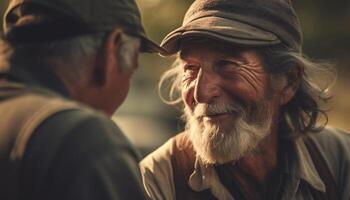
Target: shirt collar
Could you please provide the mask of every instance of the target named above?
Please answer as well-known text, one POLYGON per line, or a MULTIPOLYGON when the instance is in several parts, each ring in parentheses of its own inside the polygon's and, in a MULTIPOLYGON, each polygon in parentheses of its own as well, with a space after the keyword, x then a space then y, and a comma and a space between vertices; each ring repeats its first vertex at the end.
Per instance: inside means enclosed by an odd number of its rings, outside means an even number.
MULTIPOLYGON (((305 181, 309 184, 315 189, 322 192, 326 192, 326 188, 317 171, 310 155, 302 138, 297 138, 294 143, 294 147, 295 156, 293 160, 287 159, 282 159, 286 162, 282 166, 284 167, 283 172, 287 173, 293 176, 294 173, 296 179, 292 178, 295 180, 301 179, 305 181)), ((191 175, 188 181, 190 188, 197 192, 207 190, 205 189, 210 189, 212 194, 219 200, 223 199, 232 200, 234 199, 230 193, 221 182, 215 170, 214 165, 205 164, 201 159, 197 156, 193 173, 191 175)))
POLYGON ((215 197, 220 200, 234 200, 234 199, 230 193, 220 181, 220 180, 215 170, 215 169, 214 165, 208 164, 206 164, 197 156, 193 173, 191 175, 188 181, 188 184, 192 190, 199 192, 205 190, 209 188, 214 197, 215 197))

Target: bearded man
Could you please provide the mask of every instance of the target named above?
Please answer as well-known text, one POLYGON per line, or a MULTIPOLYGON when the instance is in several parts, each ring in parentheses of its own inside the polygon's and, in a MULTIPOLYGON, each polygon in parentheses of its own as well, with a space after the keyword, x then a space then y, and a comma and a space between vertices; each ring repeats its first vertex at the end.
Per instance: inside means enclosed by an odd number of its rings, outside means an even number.
POLYGON ((320 116, 328 117, 320 107, 319 101, 325 101, 324 88, 314 83, 311 78, 313 74, 321 75, 328 72, 329 66, 319 63, 311 62, 302 55, 302 34, 298 18, 290 2, 285 0, 197 0, 192 4, 186 15, 182 26, 169 34, 163 41, 162 45, 171 54, 179 53, 174 67, 165 73, 162 80, 169 79, 173 81, 171 93, 177 90, 181 93, 186 123, 186 129, 143 160, 140 164, 146 190, 151 199, 217 199, 221 200, 298 199, 350 199, 350 135, 342 131, 324 126, 317 123, 320 116))

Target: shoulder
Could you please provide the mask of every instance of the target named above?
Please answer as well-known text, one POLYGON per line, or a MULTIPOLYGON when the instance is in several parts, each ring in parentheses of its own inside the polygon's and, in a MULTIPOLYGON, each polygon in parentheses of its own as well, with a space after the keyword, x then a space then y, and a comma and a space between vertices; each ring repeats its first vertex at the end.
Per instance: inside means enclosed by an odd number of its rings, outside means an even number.
POLYGON ((111 119, 101 114, 83 109, 76 109, 59 112, 51 116, 42 123, 36 130, 28 145, 24 159, 23 168, 25 174, 30 174, 36 178, 38 188, 46 188, 45 193, 50 196, 67 197, 64 195, 82 195, 86 194, 93 195, 98 192, 121 195, 122 194, 133 196, 142 195, 141 184, 138 183, 140 176, 137 163, 138 159, 134 150, 127 139, 111 119), (102 188, 93 186, 96 182, 102 185, 108 185, 112 188, 102 188), (62 188, 68 188, 83 189, 78 191, 68 190, 62 193, 62 188), (95 187, 94 191, 89 191, 89 188, 95 187), (135 191, 129 194, 125 191, 135 191), (120 180, 129 180, 124 182, 120 180))
POLYGON ((171 160, 179 151, 183 151, 187 149, 190 145, 187 135, 184 131, 171 138, 165 143, 153 152, 144 158, 140 163, 141 169, 144 170, 148 170, 155 171, 158 167, 158 169, 166 167, 171 168, 171 160))
POLYGON ((164 144, 156 150, 143 159, 140 163, 140 167, 144 185, 149 196, 153 199, 175 199, 174 175, 173 174, 173 164, 174 158, 178 152, 186 150, 189 144, 187 134, 183 132, 170 139, 164 144))
POLYGON ((329 156, 334 157, 332 156, 339 157, 346 156, 350 150, 350 133, 342 130, 331 127, 325 127, 321 132, 314 134, 310 134, 311 137, 316 144, 323 153, 328 155, 329 156))
POLYGON ((36 130, 36 135, 41 135, 49 141, 51 137, 57 138, 61 138, 61 145, 69 146, 75 149, 80 149, 87 150, 92 154, 104 151, 108 151, 116 148, 121 149, 125 149, 132 148, 128 140, 114 122, 104 115, 95 111, 87 109, 75 109, 73 110, 68 110, 57 113, 51 116, 42 123, 36 130))
POLYGON ((77 108, 66 110, 62 110, 51 115, 41 122, 34 131, 28 142, 24 156, 24 160, 33 163, 37 163, 44 162, 48 164, 60 162, 79 166, 80 165, 75 158, 79 158, 80 162, 87 164, 92 163, 104 156, 108 154, 125 154, 132 158, 135 164, 138 162, 137 155, 128 140, 112 120, 111 120, 106 116, 96 111, 81 107, 75 107, 77 108))
POLYGON ((348 195, 350 190, 350 133, 342 130, 330 127, 326 127, 324 130, 319 133, 314 134, 310 134, 312 139, 315 143, 323 156, 328 166, 335 178, 337 184, 340 188, 344 195, 348 195))

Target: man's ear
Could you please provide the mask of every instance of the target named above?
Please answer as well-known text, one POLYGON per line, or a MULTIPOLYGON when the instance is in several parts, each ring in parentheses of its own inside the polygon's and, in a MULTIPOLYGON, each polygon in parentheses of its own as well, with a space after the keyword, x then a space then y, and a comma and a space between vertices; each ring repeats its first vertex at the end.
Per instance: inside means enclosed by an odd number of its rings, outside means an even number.
POLYGON ((280 101, 280 105, 284 105, 288 103, 294 96, 300 85, 303 75, 303 69, 299 67, 294 67, 290 69, 285 76, 285 85, 283 88, 281 92, 280 101))
POLYGON ((102 86, 106 83, 109 78, 110 75, 113 74, 112 70, 118 70, 119 72, 119 64, 117 58, 118 53, 121 40, 122 33, 122 29, 115 29, 107 35, 100 49, 97 54, 96 59, 96 64, 94 72, 94 78, 97 84, 101 86, 102 86))

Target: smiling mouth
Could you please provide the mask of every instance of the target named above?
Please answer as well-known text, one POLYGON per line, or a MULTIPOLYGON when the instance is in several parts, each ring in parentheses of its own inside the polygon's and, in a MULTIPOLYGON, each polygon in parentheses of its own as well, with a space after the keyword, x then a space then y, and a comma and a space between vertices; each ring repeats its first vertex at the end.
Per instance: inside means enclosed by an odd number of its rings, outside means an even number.
POLYGON ((204 117, 215 117, 223 115, 227 115, 231 113, 215 113, 217 114, 212 114, 204 115, 204 117))
POLYGON ((209 119, 209 120, 213 119, 217 119, 224 116, 231 115, 234 113, 216 113, 218 114, 214 114, 204 115, 201 117, 204 119, 209 119))
POLYGON ((218 123, 222 121, 226 121, 229 120, 233 122, 235 122, 239 117, 240 119, 241 114, 238 112, 227 112, 223 113, 210 113, 202 115, 199 119, 205 121, 209 122, 218 123))

